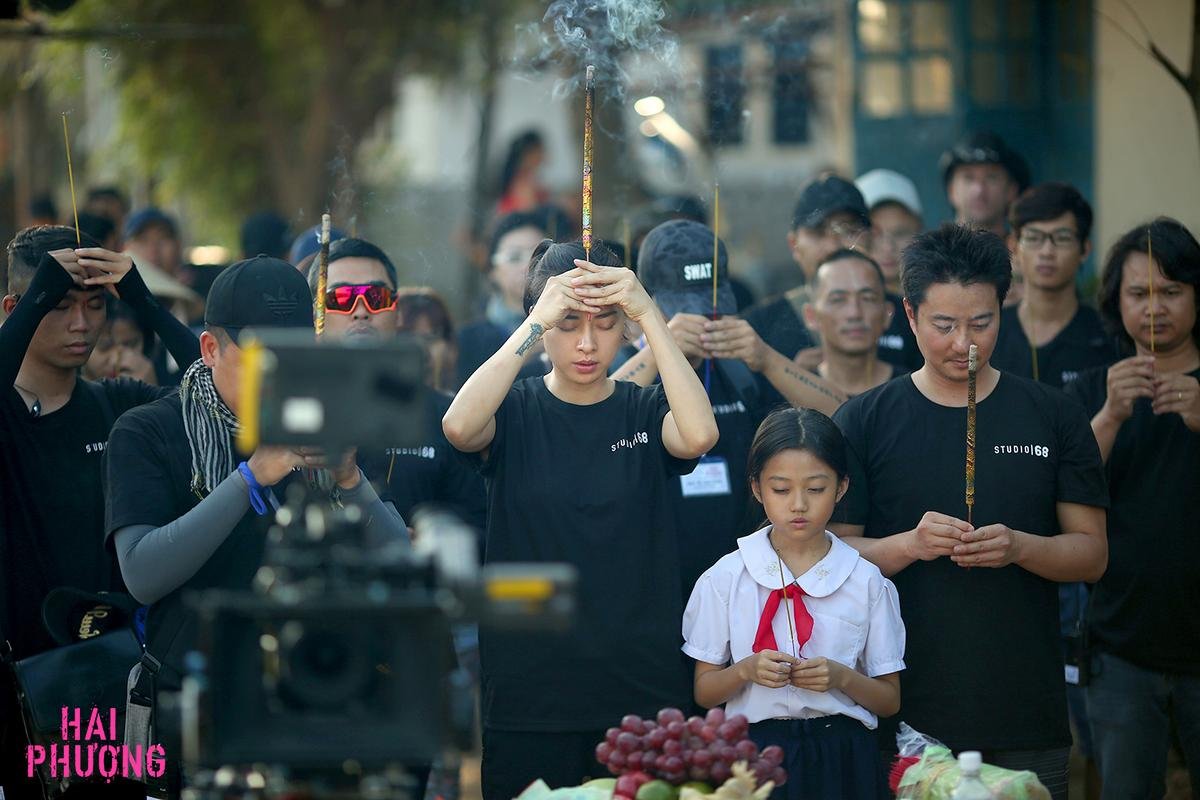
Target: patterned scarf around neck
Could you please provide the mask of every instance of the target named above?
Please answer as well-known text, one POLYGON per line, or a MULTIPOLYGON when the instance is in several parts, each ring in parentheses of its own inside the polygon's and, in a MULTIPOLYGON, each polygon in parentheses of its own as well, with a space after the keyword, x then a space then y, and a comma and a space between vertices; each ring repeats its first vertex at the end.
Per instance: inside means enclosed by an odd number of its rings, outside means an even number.
MULTIPOLYGON (((235 468, 233 441, 241 428, 237 417, 220 396, 214 384, 211 368, 198 359, 187 370, 182 379, 180 389, 184 427, 190 451, 192 476, 191 489, 199 495, 208 496, 235 468)), ((307 470, 309 486, 330 494, 335 486, 332 474, 327 470, 307 470)))
POLYGON ((182 379, 180 389, 184 427, 190 449, 192 475, 191 488, 195 493, 207 495, 235 469, 233 441, 240 428, 237 417, 219 395, 213 382, 212 369, 204 364, 202 360, 197 360, 187 370, 182 379))

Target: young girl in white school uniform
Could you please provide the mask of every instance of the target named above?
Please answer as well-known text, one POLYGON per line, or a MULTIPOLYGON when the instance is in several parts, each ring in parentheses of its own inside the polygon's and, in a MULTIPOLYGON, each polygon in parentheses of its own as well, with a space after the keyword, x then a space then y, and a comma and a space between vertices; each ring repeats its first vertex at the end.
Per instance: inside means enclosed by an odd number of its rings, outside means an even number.
POLYGON ((899 671, 903 669, 905 634, 895 586, 852 548, 825 529, 837 503, 848 487, 845 445, 841 432, 827 416, 807 408, 775 411, 760 425, 750 449, 748 473, 753 493, 763 505, 770 525, 738 540, 738 550, 723 557, 697 580, 683 618, 684 651, 695 660, 694 697, 704 708, 725 704, 726 714, 744 714, 750 722, 750 737, 761 747, 783 746, 789 781, 772 796, 789 800, 874 800, 888 796, 876 734, 879 716, 894 715, 900 707, 899 671))

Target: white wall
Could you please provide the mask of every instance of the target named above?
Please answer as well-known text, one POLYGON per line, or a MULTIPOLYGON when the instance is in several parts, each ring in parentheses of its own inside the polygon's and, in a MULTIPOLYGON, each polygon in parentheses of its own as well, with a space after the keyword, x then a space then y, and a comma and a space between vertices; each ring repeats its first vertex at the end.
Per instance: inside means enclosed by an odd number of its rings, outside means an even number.
MULTIPOLYGON (((1200 134, 1191 105, 1184 91, 1155 60, 1120 32, 1118 24, 1139 40, 1145 38, 1127 6, 1120 0, 1096 0, 1096 164, 1096 232, 1093 239, 1101 257, 1124 231, 1161 213, 1177 218, 1200 237, 1200 134)), ((1135 0, 1131 3, 1152 34, 1155 44, 1185 72, 1190 64, 1192 0, 1135 0)))

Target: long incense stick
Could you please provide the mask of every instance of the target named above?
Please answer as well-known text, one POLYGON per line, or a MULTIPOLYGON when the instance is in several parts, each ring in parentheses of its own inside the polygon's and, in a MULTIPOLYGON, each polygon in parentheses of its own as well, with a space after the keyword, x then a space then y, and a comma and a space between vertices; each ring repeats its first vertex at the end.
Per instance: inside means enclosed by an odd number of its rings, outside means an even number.
POLYGON ((967 510, 967 523, 972 524, 972 514, 975 501, 976 434, 976 402, 978 358, 976 345, 972 344, 969 348, 968 365, 967 431, 966 438, 965 495, 967 510))
POLYGON ((1147 224, 1147 244, 1148 266, 1150 331, 1150 350, 1153 357, 1156 353, 1155 330, 1155 307, 1156 303, 1154 283, 1155 265, 1153 256, 1152 245, 1151 226, 1147 224))
POLYGON ((69 142, 67 116, 66 112, 62 112, 62 118, 64 137, 64 144, 66 153, 72 210, 77 242, 77 246, 82 246, 78 217, 74 179, 73 178, 73 169, 69 142))
MULTIPOLYGON (((719 247, 719 183, 714 180, 713 229, 712 287, 712 300, 711 319, 715 321, 718 317, 718 269, 719 247)), ((705 363, 705 370, 704 385, 707 394, 710 390, 713 359, 708 358, 705 363)))
POLYGON ((623 218, 623 241, 625 256, 625 267, 633 269, 631 229, 628 216, 623 218))
POLYGON ((791 645, 790 653, 797 658, 799 657, 796 645, 796 634, 786 590, 787 586, 783 573, 784 567, 778 548, 773 548, 776 550, 781 582, 781 602, 785 610, 785 616, 788 622, 789 634, 791 645))
POLYGON ((315 299, 315 311, 314 320, 316 334, 319 336, 323 334, 325 326, 326 306, 326 295, 328 280, 328 272, 331 222, 330 214, 324 213, 321 223, 317 289, 315 299))
POLYGON ((585 92, 585 115, 584 124, 582 210, 582 240, 586 259, 590 261, 590 251, 592 244, 592 183, 593 161, 593 116, 595 85, 595 67, 589 64, 586 69, 585 92))

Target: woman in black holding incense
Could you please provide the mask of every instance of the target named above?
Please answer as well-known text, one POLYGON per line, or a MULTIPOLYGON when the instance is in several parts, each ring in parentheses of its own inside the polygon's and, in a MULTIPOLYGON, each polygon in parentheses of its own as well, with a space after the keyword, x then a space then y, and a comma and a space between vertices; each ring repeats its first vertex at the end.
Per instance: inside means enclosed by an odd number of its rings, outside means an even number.
POLYGON ((447 438, 461 451, 477 454, 489 486, 486 561, 568 562, 578 569, 576 622, 570 633, 521 635, 482 631, 483 791, 485 799, 513 797, 539 776, 553 786, 569 785, 604 770, 594 759, 594 747, 625 713, 651 717, 660 707, 683 705, 690 696, 687 669, 678 656, 681 608, 676 533, 667 498, 667 479, 688 472, 717 439, 717 427, 704 389, 667 329, 666 322, 637 279, 601 242, 593 246, 589 263, 580 243, 554 244, 547 240, 533 253, 524 305, 529 317, 508 340, 464 385, 442 421, 447 438), (626 322, 639 323, 660 367, 662 386, 642 387, 608 378, 608 368, 625 338, 626 322), (551 373, 514 382, 528 351, 541 340, 552 365, 551 373))

